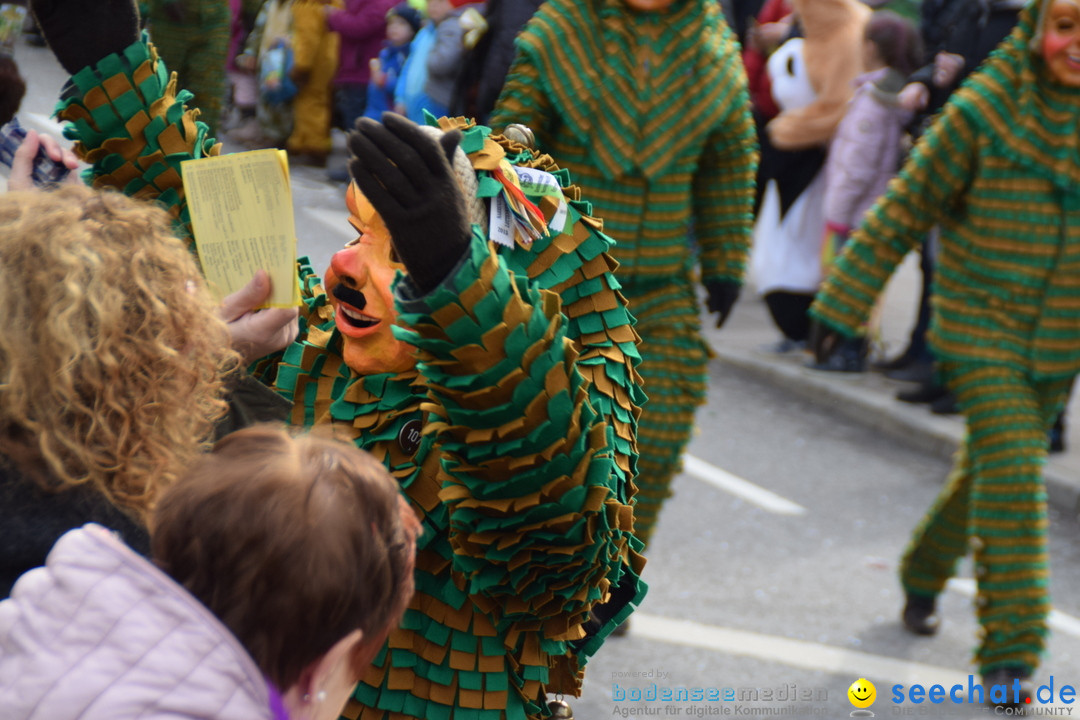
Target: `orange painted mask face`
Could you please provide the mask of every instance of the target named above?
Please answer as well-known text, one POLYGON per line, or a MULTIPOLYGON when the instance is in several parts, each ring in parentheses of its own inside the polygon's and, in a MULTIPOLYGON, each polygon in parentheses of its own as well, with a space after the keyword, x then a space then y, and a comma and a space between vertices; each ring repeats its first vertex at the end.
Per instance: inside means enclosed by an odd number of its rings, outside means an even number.
POLYGON ((1047 0, 1050 4, 1046 11, 1042 29, 1042 54, 1051 75, 1061 84, 1071 87, 1080 87, 1080 3, 1075 0, 1047 0))
POLYGON ((396 339, 391 329, 397 318, 391 288, 396 272, 405 268, 394 256, 389 232, 381 217, 355 184, 350 184, 345 198, 350 214, 349 221, 360 235, 334 255, 324 280, 324 288, 335 311, 335 323, 343 338, 344 362, 353 370, 363 375, 405 371, 415 366, 412 347, 396 339))

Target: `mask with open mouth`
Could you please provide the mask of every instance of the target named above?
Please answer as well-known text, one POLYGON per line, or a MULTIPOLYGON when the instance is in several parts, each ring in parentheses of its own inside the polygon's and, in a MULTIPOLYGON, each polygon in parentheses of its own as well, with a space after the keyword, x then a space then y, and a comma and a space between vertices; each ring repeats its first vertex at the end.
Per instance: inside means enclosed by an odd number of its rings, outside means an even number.
POLYGON ((1061 84, 1070 87, 1080 87, 1080 3, 1076 0, 1045 0, 1042 10, 1037 44, 1050 75, 1061 84))
POLYGON ((345 196, 350 215, 349 221, 360 235, 333 256, 323 283, 335 312, 335 323, 342 336, 344 360, 351 369, 363 375, 406 371, 415 365, 411 346, 396 340, 391 331, 397 317, 391 289, 396 273, 405 267, 394 258, 389 232, 381 218, 356 186, 351 184, 345 196))

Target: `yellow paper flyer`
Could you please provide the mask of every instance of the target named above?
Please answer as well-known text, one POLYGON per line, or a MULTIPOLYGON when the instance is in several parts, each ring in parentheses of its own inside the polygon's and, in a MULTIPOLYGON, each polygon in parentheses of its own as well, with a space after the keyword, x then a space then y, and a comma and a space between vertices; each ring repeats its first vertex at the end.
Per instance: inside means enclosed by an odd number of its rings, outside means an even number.
POLYGON ((219 300, 246 285, 260 268, 269 272, 273 290, 267 307, 294 307, 300 302, 295 266, 297 248, 286 152, 274 149, 266 149, 182 162, 183 180, 200 262, 211 290, 219 300))

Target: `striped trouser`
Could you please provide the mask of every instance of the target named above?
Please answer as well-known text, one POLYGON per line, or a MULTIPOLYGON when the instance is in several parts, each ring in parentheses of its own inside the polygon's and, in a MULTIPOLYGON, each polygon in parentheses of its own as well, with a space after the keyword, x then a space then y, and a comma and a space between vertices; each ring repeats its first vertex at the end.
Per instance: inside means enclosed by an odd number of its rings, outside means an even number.
POLYGON ((917 529, 901 564, 901 580, 906 592, 936 597, 969 547, 973 551, 978 592, 975 602, 982 631, 975 658, 983 674, 1006 665, 1034 671, 1045 644, 1047 615, 1049 611, 1046 494, 1041 472, 1047 453, 1047 430, 1066 401, 1071 379, 1039 381, 1011 367, 977 364, 946 364, 943 369, 948 386, 954 391, 967 422, 967 435, 947 484, 917 529))
POLYGON ((637 438, 639 456, 637 464, 634 534, 647 544, 655 526, 663 501, 671 495, 671 481, 680 468, 682 453, 692 434, 696 407, 704 402, 707 386, 707 365, 710 353, 701 335, 699 311, 693 283, 688 276, 647 283, 619 277, 630 310, 637 320, 636 329, 643 340, 639 349, 642 359, 640 370, 647 399, 639 420, 637 438))

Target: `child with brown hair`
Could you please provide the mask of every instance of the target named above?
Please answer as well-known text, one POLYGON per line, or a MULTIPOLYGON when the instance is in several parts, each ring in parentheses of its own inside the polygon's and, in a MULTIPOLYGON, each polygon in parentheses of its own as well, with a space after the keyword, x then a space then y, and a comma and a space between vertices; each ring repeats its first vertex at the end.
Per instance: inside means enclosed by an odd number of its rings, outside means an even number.
POLYGON ((412 593, 413 560, 419 524, 382 464, 349 444, 313 436, 292 437, 283 429, 262 425, 230 434, 199 460, 163 496, 152 519, 152 565, 99 525, 88 525, 62 536, 44 566, 20 578, 10 599, 0 605, 0 701, 9 719, 45 716, 59 720, 79 717, 336 719, 348 695, 400 617, 412 593))

